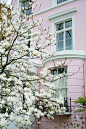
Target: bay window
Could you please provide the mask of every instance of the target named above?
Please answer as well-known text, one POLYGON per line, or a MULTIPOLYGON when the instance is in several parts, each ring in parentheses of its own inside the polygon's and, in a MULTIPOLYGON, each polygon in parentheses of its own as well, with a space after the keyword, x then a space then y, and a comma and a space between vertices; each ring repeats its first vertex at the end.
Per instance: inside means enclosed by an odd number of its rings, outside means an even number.
POLYGON ((58 79, 59 80, 54 81, 55 88, 54 86, 54 88, 56 92, 53 97, 58 97, 58 95, 62 95, 65 99, 67 96, 67 88, 68 90, 67 85, 67 75, 66 77, 67 73, 67 67, 63 67, 59 68, 56 68, 52 70, 51 69, 51 74, 55 75, 54 76, 54 77, 58 75, 59 76, 64 73, 65 77, 64 75, 63 77, 58 79))

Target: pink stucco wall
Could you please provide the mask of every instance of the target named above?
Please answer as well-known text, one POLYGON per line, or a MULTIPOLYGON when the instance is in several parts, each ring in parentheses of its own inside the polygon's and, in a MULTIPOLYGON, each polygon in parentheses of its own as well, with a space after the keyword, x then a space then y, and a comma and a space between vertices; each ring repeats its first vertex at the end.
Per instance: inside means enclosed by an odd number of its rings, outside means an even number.
MULTIPOLYGON (((73 1, 69 3, 52 9, 48 11, 43 12, 39 14, 34 15, 34 19, 36 20, 41 17, 42 19, 43 17, 43 26, 44 28, 48 28, 48 26, 51 33, 51 20, 48 19, 48 16, 64 11, 74 7, 78 8, 77 9, 77 11, 75 13, 75 42, 74 41, 75 50, 84 50, 86 52, 85 42, 86 40, 85 31, 86 33, 86 17, 85 19, 86 13, 86 1, 84 0, 75 0, 77 1, 73 1)), ((79 98, 77 97, 85 95, 85 92, 83 86, 85 86, 85 78, 84 78, 85 76, 83 72, 84 71, 84 67, 85 63, 83 59, 79 59, 75 58, 77 59, 72 59, 72 61, 69 65, 68 63, 68 74, 72 74, 73 72, 77 72, 79 68, 80 67, 81 67, 78 73, 69 77, 68 82, 68 97, 71 97, 73 100, 79 98)), ((48 0, 49 4, 45 6, 45 2, 43 1, 37 0, 36 4, 37 4, 41 3, 42 7, 41 8, 38 12, 43 11, 43 10, 49 8, 47 7, 52 7, 52 0, 48 0)), ((46 67, 51 64, 52 64, 52 61, 47 63, 46 62, 45 67, 46 67)), ((51 51, 51 50, 50 46, 47 50, 51 51)))
MULTIPOLYGON (((43 26, 44 28, 48 28, 49 26, 49 30, 51 33, 51 23, 52 21, 48 19, 48 16, 65 11, 66 10, 76 7, 77 11, 75 13, 75 26, 74 31, 75 33, 74 38, 75 36, 74 42, 75 50, 84 50, 86 54, 86 38, 85 34, 86 30, 86 0, 75 0, 77 1, 73 1, 67 4, 65 4, 44 12, 42 12, 39 14, 34 15, 34 19, 43 18, 43 26)), ((81 58, 77 57, 71 58, 69 57, 66 62, 68 74, 73 76, 69 76, 69 78, 67 82, 68 86, 68 97, 71 97, 72 101, 77 99, 77 98, 85 95, 85 86, 84 88, 86 81, 86 58, 81 58), (72 60, 71 63, 70 62, 69 64, 70 60, 72 60), (72 74, 74 73, 77 73, 73 75, 72 74), (80 71, 79 69, 80 67, 80 71)), ((74 121, 74 112, 73 115, 65 116, 66 115, 60 116, 55 116, 55 118, 57 121, 57 123, 56 123, 53 121, 48 120, 45 118, 41 120, 42 122, 43 123, 36 128, 38 129, 62 129, 62 125, 60 128, 59 126, 61 121, 64 126, 65 121, 68 122, 69 120, 69 126, 64 129, 72 129, 71 122, 74 121), (66 118, 64 121, 64 117, 66 118), (60 118, 61 116, 61 120, 60 118), (55 128, 56 127, 58 128, 55 128)), ((50 0, 46 1, 47 3, 45 5, 45 1, 43 1, 39 0, 37 0, 37 4, 41 3, 41 7, 38 12, 42 11, 48 8, 52 7, 52 0, 50 0)), ((52 60, 50 61, 45 63, 43 67, 37 69, 39 73, 44 67, 50 68, 48 67, 53 64, 52 60)), ((64 59, 58 59, 58 54, 57 56, 57 60, 55 57, 55 62, 62 60, 61 61, 64 59)), ((77 120, 79 120, 79 114, 77 114, 77 120)), ((51 47, 49 47, 48 50, 51 51, 51 47)), ((79 129, 79 127, 75 127, 78 129, 79 129)), ((86 129, 85 125, 84 128, 85 129, 86 129)), ((80 54, 82 54, 81 52, 80 54)))
POLYGON ((36 7, 36 9, 33 11, 36 12, 36 10, 38 10, 37 13, 38 11, 41 11, 43 10, 46 9, 52 6, 52 1, 51 0, 44 0, 42 1, 42 0, 38 0, 34 3, 34 7, 36 7), (37 5, 37 8, 36 5, 37 5), (38 10, 39 9, 39 10, 38 10))
MULTIPOLYGON (((74 41, 75 50, 85 50, 86 53, 85 41, 86 41, 85 31, 86 33, 86 1, 84 0, 77 0, 72 2, 71 2, 67 4, 60 6, 56 8, 50 9, 52 10, 46 11, 44 12, 34 16, 34 19, 43 18, 43 25, 46 29, 49 25, 50 29, 50 33, 51 31, 51 20, 48 19, 48 16, 64 11, 74 7, 78 8, 77 9, 77 11, 75 13, 75 43, 74 41)), ((40 5, 39 4, 39 2, 42 6, 39 10, 38 12, 42 11, 48 8, 48 7, 52 7, 51 5, 52 1, 50 0, 48 0, 48 4, 43 1, 37 0, 36 4, 40 5)))

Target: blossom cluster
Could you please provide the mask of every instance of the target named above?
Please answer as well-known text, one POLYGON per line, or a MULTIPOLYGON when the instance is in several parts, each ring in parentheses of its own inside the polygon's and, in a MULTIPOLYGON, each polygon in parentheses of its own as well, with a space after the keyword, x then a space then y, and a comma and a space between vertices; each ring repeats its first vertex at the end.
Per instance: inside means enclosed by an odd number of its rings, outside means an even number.
MULTIPOLYGON (((62 96, 59 95, 58 98, 53 98, 52 95, 55 94, 54 86, 53 82, 53 77, 50 73, 50 71, 46 68, 45 68, 40 72, 40 76, 38 76, 33 72, 31 70, 33 66, 32 61, 31 63, 30 59, 37 59, 43 60, 50 56, 52 56, 50 52, 48 52, 45 48, 50 45, 55 41, 55 39, 51 33, 45 32, 43 31, 42 26, 43 19, 41 18, 40 18, 36 21, 33 20, 33 12, 30 14, 26 15, 22 13, 18 17, 17 10, 15 10, 14 5, 10 5, 6 3, 6 0, 5 0, 3 6, 1 16, 2 20, 0 25, 1 29, 2 37, 0 37, 0 100, 0 127, 7 126, 9 120, 13 122, 14 120, 16 123, 16 127, 21 128, 28 129, 31 124, 33 124, 33 121, 29 118, 32 114, 35 118, 40 119, 45 116, 49 119, 54 119, 53 114, 59 114, 66 111, 64 107, 60 108, 60 104, 64 105, 64 101, 62 96), (36 32, 31 32, 32 29, 37 27, 38 31, 36 32), (28 46, 29 41, 30 43, 30 49, 28 46), (28 56, 28 52, 30 53, 30 57, 28 56), (28 26, 25 25, 28 23, 28 26), (45 40, 42 39, 47 39, 45 40), (40 42, 43 41, 42 43, 40 42)), ((35 1, 36 0, 31 0, 31 6, 35 1)), ((60 79, 56 76, 54 80, 58 79, 60 79)), ((58 65, 63 65, 60 63, 58 63, 58 65)), ((40 125, 40 122, 36 123, 40 125)))

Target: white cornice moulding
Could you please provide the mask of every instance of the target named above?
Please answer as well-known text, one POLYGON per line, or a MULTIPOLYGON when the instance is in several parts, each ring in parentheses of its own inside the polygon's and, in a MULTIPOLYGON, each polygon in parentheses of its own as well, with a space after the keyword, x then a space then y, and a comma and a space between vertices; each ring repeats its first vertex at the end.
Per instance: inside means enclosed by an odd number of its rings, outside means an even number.
POLYGON ((50 16, 48 16, 48 19, 51 20, 63 15, 68 15, 66 14, 72 13, 78 10, 77 9, 76 7, 69 9, 56 14, 54 14, 50 16))
POLYGON ((86 60, 86 58, 85 51, 83 50, 63 50, 65 51, 61 51, 54 53, 53 52, 54 56, 47 58, 44 60, 43 60, 42 64, 39 64, 34 62, 33 65, 37 67, 44 67, 44 65, 48 62, 55 60, 64 59, 64 58, 71 59, 81 59, 86 60))
POLYGON ((76 1, 78 0, 70 0, 68 1, 63 2, 60 4, 56 4, 56 5, 46 9, 33 14, 35 17, 35 15, 39 15, 40 14, 48 11, 56 8, 64 5, 72 2, 76 1))

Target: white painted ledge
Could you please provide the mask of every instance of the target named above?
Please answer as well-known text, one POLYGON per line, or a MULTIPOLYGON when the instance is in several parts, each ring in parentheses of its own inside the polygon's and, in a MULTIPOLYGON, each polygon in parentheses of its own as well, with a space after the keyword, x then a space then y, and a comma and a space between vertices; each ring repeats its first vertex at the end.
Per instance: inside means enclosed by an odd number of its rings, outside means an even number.
POLYGON ((42 64, 39 64, 34 62, 34 66, 39 67, 44 67, 45 64, 50 61, 62 59, 67 58, 68 59, 72 59, 70 58, 75 59, 84 59, 82 60, 86 59, 85 51, 83 50, 66 50, 62 51, 58 51, 52 54, 55 54, 51 57, 47 58, 44 60, 43 60, 42 64))
POLYGON ((59 13, 58 13, 48 16, 48 19, 51 20, 56 18, 60 16, 66 15, 70 13, 73 13, 78 10, 77 9, 76 7, 72 8, 61 12, 59 13))
POLYGON ((64 112, 66 113, 54 114, 55 116, 62 115, 62 116, 65 115, 72 115, 74 113, 70 112, 64 112))

